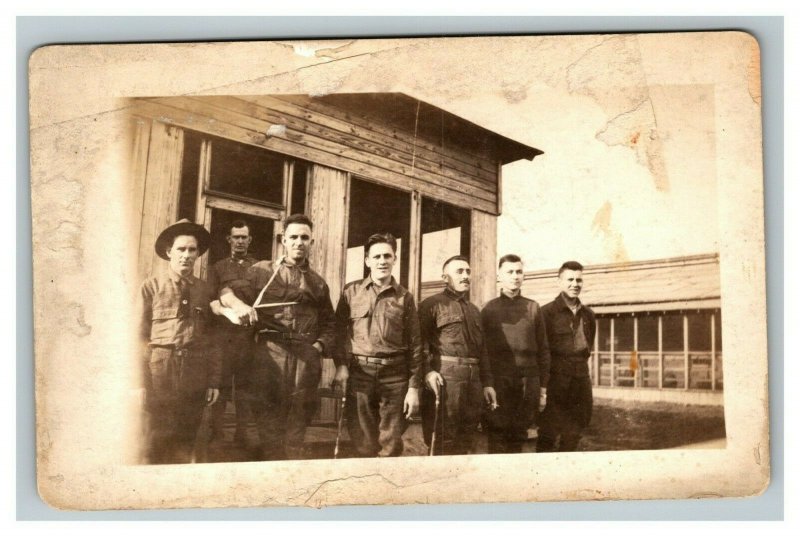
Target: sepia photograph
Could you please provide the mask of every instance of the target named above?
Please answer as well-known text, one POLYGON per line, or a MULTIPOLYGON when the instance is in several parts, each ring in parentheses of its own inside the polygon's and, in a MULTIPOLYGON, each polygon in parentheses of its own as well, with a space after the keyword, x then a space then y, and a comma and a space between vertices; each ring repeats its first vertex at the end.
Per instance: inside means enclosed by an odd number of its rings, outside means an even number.
POLYGON ((60 46, 40 48, 30 61, 38 480, 42 499, 62 509, 495 502, 745 496, 760 493, 769 482, 769 455, 759 49, 753 37, 736 31, 695 33, 60 46), (114 239, 102 253, 88 246, 102 237, 114 239), (95 76, 102 91, 82 88, 81 79, 95 76), (74 382, 90 395, 78 402, 74 382))

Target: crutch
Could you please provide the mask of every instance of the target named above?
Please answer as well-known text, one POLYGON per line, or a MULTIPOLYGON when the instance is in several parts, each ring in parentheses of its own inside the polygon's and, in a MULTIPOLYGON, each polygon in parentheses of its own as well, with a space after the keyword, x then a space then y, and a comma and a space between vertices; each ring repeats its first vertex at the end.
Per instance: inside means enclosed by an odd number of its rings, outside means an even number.
POLYGON ((345 410, 347 399, 346 381, 342 383, 342 393, 341 402, 340 415, 338 419, 337 434, 335 444, 334 455, 334 459, 337 459, 339 454, 341 434, 344 418, 345 410))
MULTIPOLYGON (((438 435, 437 433, 439 424, 439 418, 441 402, 441 397, 445 396, 444 395, 444 384, 442 384, 439 389, 435 394, 435 412, 434 419, 433 430, 430 449, 429 456, 434 456, 435 452, 436 443, 438 435)), ((442 427, 444 426, 443 419, 442 421, 442 427)))

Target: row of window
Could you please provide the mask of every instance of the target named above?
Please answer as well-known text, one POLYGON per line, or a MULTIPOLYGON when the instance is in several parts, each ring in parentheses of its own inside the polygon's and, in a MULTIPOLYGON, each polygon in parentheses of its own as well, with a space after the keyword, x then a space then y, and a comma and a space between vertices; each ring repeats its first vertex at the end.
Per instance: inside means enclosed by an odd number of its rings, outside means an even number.
POLYGON ((597 319, 597 333, 591 366, 595 386, 690 389, 718 391, 723 389, 722 360, 721 316, 719 310, 704 310, 695 312, 678 312, 658 314, 647 313, 623 316, 602 316, 597 319))

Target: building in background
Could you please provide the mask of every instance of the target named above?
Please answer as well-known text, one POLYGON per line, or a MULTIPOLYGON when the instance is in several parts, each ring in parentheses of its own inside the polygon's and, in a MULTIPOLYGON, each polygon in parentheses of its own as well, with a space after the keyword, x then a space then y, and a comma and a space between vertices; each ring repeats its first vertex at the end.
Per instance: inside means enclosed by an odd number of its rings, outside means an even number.
MULTIPOLYGON (((399 249, 395 277, 418 298, 423 280, 440 276, 442 261, 457 253, 469 257, 474 271, 473 296, 478 303, 494 297, 498 214, 501 207, 501 169, 504 164, 541 155, 541 150, 521 144, 420 100, 400 93, 363 93, 312 97, 301 95, 143 98, 132 101, 132 200, 142 200, 137 212, 139 278, 143 278, 161 263, 151 248, 157 232, 178 219, 187 218, 203 225, 211 232, 214 242, 196 270, 201 278, 209 265, 229 252, 224 238, 233 219, 246 219, 254 239, 249 253, 259 259, 278 259, 282 219, 289 214, 305 212, 315 224, 311 265, 329 284, 334 305, 345 283, 365 276, 363 244, 375 232, 392 232, 398 239, 399 249)), ((320 420, 335 421, 337 401, 323 400, 320 420)), ((333 375, 333 361, 325 360, 321 387, 327 388, 333 375)))

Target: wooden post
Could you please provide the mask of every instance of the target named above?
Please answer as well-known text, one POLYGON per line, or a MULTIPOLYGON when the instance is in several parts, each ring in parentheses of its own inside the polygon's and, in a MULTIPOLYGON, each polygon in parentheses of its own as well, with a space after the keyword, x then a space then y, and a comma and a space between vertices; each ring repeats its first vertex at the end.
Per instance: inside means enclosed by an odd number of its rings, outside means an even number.
POLYGON ((716 317, 714 312, 712 311, 710 318, 711 342, 711 389, 712 391, 716 390, 716 336, 715 332, 716 324, 716 317))
POLYGON ((634 387, 640 387, 643 383, 642 361, 639 360, 638 345, 638 319, 634 314, 633 321, 633 334, 634 338, 633 343, 633 349, 635 360, 636 368, 634 372, 634 387))
POLYGON ((663 315, 658 315, 658 358, 659 366, 658 385, 659 389, 663 389, 664 369, 663 341, 663 315))
POLYGON ((616 370, 615 343, 614 317, 609 317, 610 327, 610 362, 611 366, 610 375, 610 383, 611 387, 615 387, 616 370))
POLYGON ((684 351, 684 389, 689 390, 690 370, 689 341, 688 314, 683 314, 683 329, 684 351))
POLYGON ((150 273, 163 262, 158 258, 153 248, 156 238, 161 231, 176 220, 180 185, 183 151, 183 131, 179 128, 153 120, 150 138, 150 148, 148 154, 141 222, 141 228, 139 248, 140 272, 143 277, 150 273))
POLYGON ((412 191, 410 198, 410 224, 409 243, 407 246, 409 250, 408 289, 419 305, 420 300, 420 281, 421 249, 422 237, 421 233, 422 217, 422 195, 417 191, 412 191))
POLYGON ((497 271, 496 263, 497 259, 497 217, 478 210, 471 210, 471 235, 470 258, 471 269, 474 276, 470 296, 470 300, 480 307, 493 298, 497 296, 497 281, 496 277, 497 271))
POLYGON ((324 278, 329 287, 332 301, 335 308, 343 286, 343 268, 345 264, 345 237, 347 214, 347 188, 349 180, 349 173, 313 163, 309 179, 310 201, 309 215, 314 224, 313 236, 314 242, 310 258, 311 267, 324 278))
MULTIPOLYGON (((210 170, 212 147, 212 141, 208 140, 203 140, 201 144, 200 159, 197 182, 198 183, 196 201, 195 222, 204 226, 206 230, 211 231, 212 209, 207 204, 207 196, 206 192, 210 187, 210 170)), ((208 256, 204 256, 195 268, 195 276, 205 280, 207 272, 208 256)))
POLYGON ((594 380, 593 384, 596 386, 600 386, 600 368, 599 345, 599 321, 596 317, 595 322, 595 336, 593 344, 594 350, 594 362, 593 366, 594 374, 594 380))

